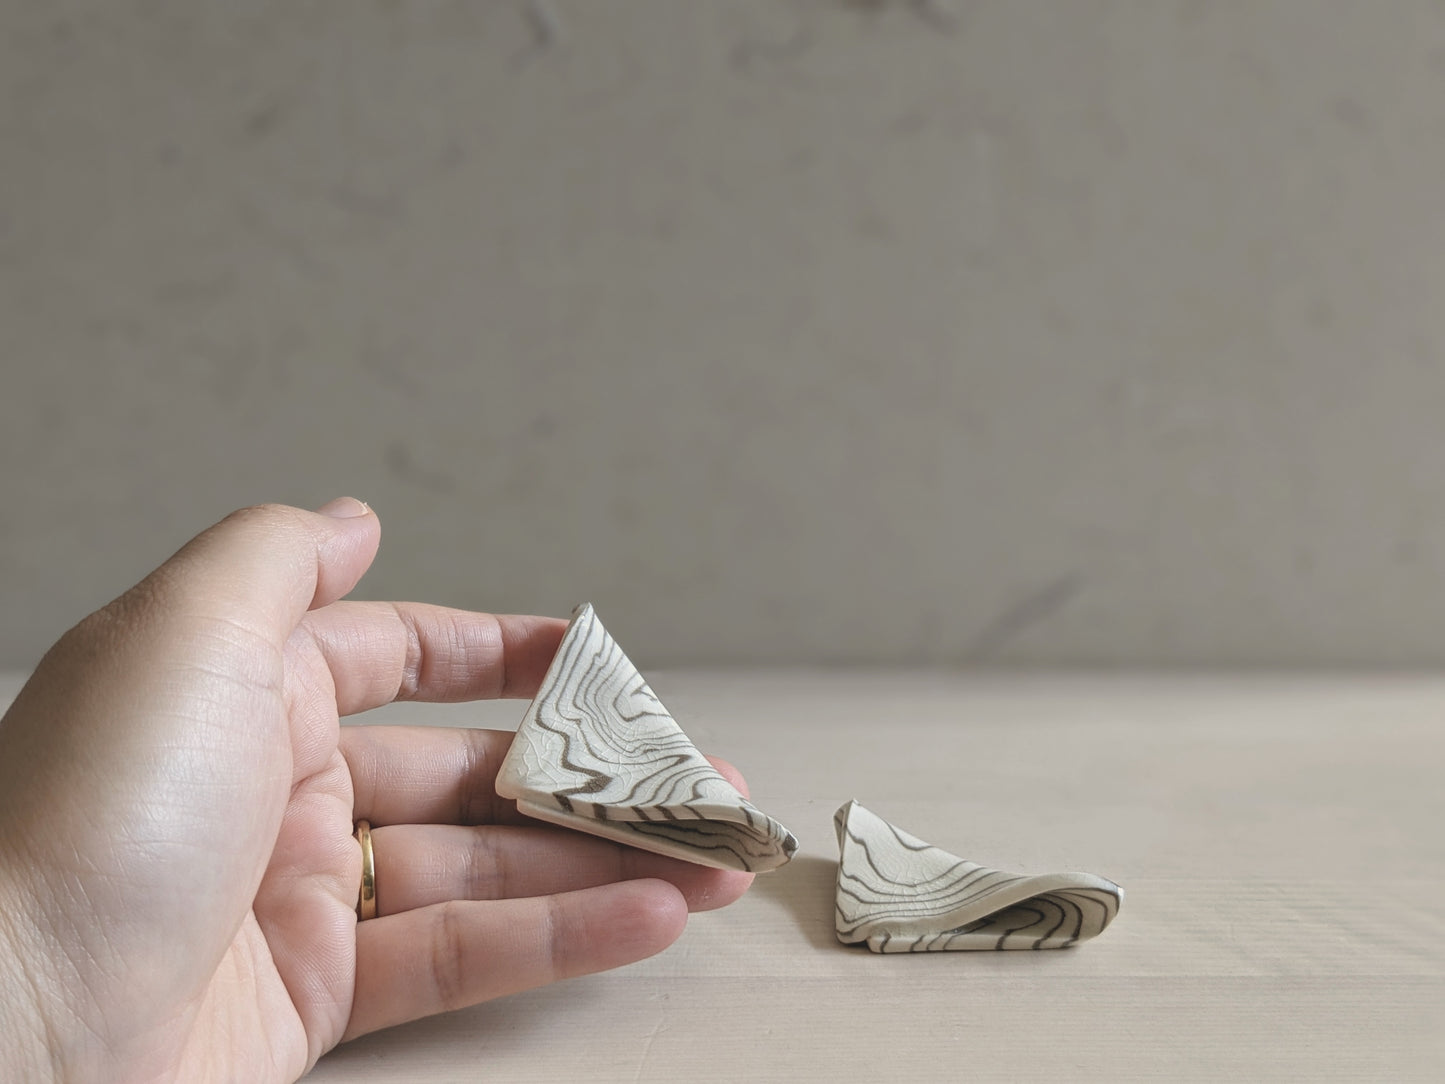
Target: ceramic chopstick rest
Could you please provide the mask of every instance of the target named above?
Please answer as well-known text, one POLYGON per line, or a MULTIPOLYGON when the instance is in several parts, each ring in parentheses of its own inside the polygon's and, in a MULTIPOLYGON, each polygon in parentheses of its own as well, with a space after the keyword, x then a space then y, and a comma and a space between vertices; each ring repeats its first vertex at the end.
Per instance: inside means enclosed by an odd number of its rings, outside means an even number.
POLYGON ((839 940, 847 944, 864 943, 874 952, 891 953, 935 951, 1065 948, 1098 935, 1118 913, 1124 892, 1117 884, 1092 874, 1074 873, 1028 876, 997 871, 957 857, 905 833, 852 800, 839 809, 834 819, 840 849, 836 901, 836 929, 839 940))
POLYGON ((577 610, 537 694, 526 713, 495 783, 498 795, 517 800, 520 812, 533 817, 709 867, 760 872, 785 864, 798 848, 794 835, 743 797, 698 751, 586 603, 577 610))

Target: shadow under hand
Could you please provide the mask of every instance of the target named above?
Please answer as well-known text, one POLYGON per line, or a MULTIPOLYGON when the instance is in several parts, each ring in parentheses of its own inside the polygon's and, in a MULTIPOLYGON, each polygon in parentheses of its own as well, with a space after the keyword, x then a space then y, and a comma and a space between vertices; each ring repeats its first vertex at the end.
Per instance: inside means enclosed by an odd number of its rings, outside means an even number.
MULTIPOLYGON (((346 1042, 323 1056, 305 1080, 330 1082, 413 1080, 407 1065, 420 1075, 439 1072, 437 1079, 464 1079, 450 1075, 462 1066, 508 1065, 521 1066, 539 1061, 538 1051, 555 1045, 559 1026, 582 1048, 604 1042, 609 1021, 605 1009, 616 1001, 627 980, 617 972, 607 972, 552 984, 389 1028, 346 1042)), ((554 1072, 545 1079, 557 1080, 554 1072)))
POLYGON ((764 897, 787 910, 815 948, 841 950, 847 949, 836 939, 835 926, 837 861, 801 854, 783 867, 755 879, 749 894, 764 897))

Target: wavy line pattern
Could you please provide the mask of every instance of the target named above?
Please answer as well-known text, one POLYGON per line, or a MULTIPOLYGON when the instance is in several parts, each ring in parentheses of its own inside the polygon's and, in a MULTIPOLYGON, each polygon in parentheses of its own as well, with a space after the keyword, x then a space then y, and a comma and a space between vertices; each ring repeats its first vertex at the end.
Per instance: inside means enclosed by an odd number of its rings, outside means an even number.
POLYGON ((1026 876, 994 870, 960 858, 909 835, 852 800, 837 811, 834 820, 840 849, 835 920, 838 939, 847 944, 865 943, 873 952, 892 953, 932 951, 1066 948, 1098 935, 1112 921, 1122 904, 1123 890, 1111 881, 1085 872, 1026 876))
POLYGON ((719 868, 764 872, 790 860, 798 845, 791 832, 747 801, 697 750, 599 620, 589 603, 578 608, 538 693, 524 717, 495 783, 498 795, 516 800, 524 814, 652 851, 719 868))

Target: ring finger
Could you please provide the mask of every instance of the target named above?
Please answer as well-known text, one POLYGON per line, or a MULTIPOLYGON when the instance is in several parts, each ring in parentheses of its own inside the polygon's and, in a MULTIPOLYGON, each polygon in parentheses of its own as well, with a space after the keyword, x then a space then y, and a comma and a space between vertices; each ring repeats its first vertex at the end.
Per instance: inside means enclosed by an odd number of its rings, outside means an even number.
POLYGON ((378 915, 392 914, 453 900, 492 900, 540 896, 640 878, 659 878, 671 882, 682 892, 692 912, 726 906, 744 893, 752 880, 752 874, 708 868, 561 828, 505 825, 462 826, 400 824, 372 829, 378 915))

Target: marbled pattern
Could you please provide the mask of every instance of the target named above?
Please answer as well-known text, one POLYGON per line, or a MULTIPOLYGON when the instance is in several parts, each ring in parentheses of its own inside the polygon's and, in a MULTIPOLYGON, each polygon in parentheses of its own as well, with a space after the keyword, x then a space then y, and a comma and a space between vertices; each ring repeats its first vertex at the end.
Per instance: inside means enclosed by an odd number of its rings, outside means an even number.
POLYGON ((497 793, 517 800, 521 811, 531 816, 693 862, 718 868, 764 871, 788 862, 798 845, 790 832, 745 799, 697 750, 587 604, 577 611, 497 777, 497 793))
POLYGON ((864 944, 875 953, 934 951, 1065 948, 1098 935, 1117 915, 1124 894, 1117 884, 1092 874, 1072 873, 1027 876, 994 870, 960 858, 907 834, 852 800, 834 815, 840 851, 837 887, 836 928, 839 941, 864 944))

